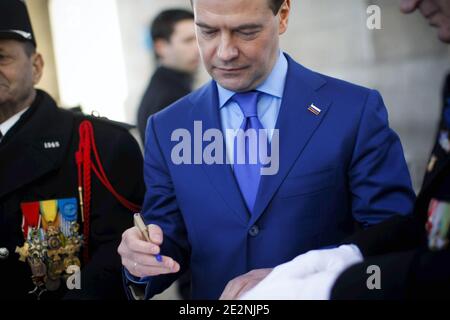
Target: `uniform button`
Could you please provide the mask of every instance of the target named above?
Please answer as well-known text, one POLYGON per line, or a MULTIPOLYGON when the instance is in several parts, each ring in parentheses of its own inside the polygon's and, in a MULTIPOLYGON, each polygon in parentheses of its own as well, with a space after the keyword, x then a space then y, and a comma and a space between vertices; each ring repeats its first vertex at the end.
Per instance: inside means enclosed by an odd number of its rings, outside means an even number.
POLYGON ((9 256, 9 252, 7 248, 0 248, 0 260, 6 260, 9 256))
POLYGON ((255 237, 259 234, 260 230, 258 226, 256 225, 255 225, 251 227, 249 231, 249 235, 253 237, 255 237))

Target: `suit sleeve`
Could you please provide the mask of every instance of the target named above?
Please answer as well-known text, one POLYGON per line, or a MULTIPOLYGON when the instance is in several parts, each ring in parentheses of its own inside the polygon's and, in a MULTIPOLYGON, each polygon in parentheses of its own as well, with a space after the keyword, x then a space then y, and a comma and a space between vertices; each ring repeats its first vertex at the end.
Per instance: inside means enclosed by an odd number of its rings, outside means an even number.
POLYGON ((378 224, 357 232, 343 241, 343 244, 354 244, 358 246, 364 257, 386 254, 393 252, 410 250, 426 243, 425 219, 422 215, 414 214, 415 215, 401 216, 398 215, 378 224))
POLYGON ((332 291, 331 298, 337 300, 352 299, 362 299, 367 300, 374 299, 378 300, 383 299, 439 299, 448 298, 448 292, 450 288, 450 251, 446 250, 437 252, 432 252, 424 248, 408 251, 401 252, 369 258, 365 262, 352 266, 341 274, 335 283, 332 291), (378 289, 369 289, 367 283, 374 283, 369 277, 376 275, 372 271, 368 272, 368 266, 379 266, 379 285, 378 289))
MULTIPOLYGON (((122 266, 117 250, 120 243, 122 233, 132 226, 133 213, 118 202, 93 174, 92 179, 92 192, 89 247, 90 251, 90 260, 81 271, 81 290, 75 290, 68 292, 65 299, 111 299, 126 298, 123 288, 122 279, 122 266)), ((112 185, 120 194, 133 203, 140 205, 143 200, 145 190, 142 171, 143 163, 142 154, 136 141, 126 130, 119 129, 113 130, 103 127, 97 127, 95 133, 101 160, 112 185), (104 142, 105 135, 111 135, 108 139, 112 139, 114 144, 104 142)))
POLYGON ((393 130, 389 127, 387 111, 380 95, 377 91, 370 91, 360 121, 349 170, 349 182, 352 195, 352 209, 355 220, 364 228, 381 222, 395 215, 406 215, 411 214, 415 198, 410 177, 399 138, 393 130))
POLYGON ((149 277, 145 290, 145 299, 149 299, 165 290, 185 271, 188 266, 188 259, 190 252, 190 246, 187 237, 186 227, 181 213, 177 203, 175 191, 166 160, 163 155, 159 141, 156 133, 155 120, 159 115, 155 115, 149 118, 146 134, 145 156, 144 169, 144 177, 147 189, 143 209, 143 216, 146 224, 157 224, 163 231, 163 243, 161 246, 161 254, 172 258, 180 264, 181 270, 176 274, 164 275, 149 277))

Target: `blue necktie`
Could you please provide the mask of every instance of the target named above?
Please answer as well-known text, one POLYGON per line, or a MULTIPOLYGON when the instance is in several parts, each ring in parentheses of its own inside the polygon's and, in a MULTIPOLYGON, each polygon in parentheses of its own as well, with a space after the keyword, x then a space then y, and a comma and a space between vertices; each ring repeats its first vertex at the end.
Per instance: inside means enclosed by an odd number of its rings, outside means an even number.
MULTIPOLYGON (((234 147, 234 173, 238 184, 247 206, 250 212, 253 210, 257 194, 261 176, 261 165, 258 153, 256 155, 256 163, 250 163, 250 150, 255 150, 251 144, 250 146, 250 140, 246 138, 244 145, 238 145, 236 137, 234 147), (245 154, 245 163, 242 163, 242 155, 245 154), (240 162, 238 162, 239 154, 241 155, 240 162), (241 146, 241 150, 237 149, 241 146)), ((259 130, 264 129, 257 115, 257 105, 259 93, 260 92, 252 91, 251 92, 239 93, 235 94, 232 99, 239 105, 244 115, 244 119, 240 129, 245 132, 249 129, 255 130, 257 139, 252 142, 257 144, 256 149, 258 152, 259 130)))

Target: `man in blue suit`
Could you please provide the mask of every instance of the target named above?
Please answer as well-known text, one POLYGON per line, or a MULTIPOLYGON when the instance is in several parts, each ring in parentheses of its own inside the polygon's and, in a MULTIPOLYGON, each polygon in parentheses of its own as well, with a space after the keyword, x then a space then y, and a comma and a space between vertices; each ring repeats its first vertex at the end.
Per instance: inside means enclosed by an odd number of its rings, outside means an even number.
MULTIPOLYGON (((286 31, 290 10, 290 0, 193 0, 198 41, 203 61, 213 81, 149 119, 146 133, 145 176, 147 191, 143 212, 151 242, 146 242, 136 227, 126 230, 119 250, 125 270, 125 281, 128 289, 143 288, 147 299, 163 291, 190 265, 192 272, 192 298, 197 299, 218 299, 230 279, 250 272, 253 277, 264 277, 273 267, 309 250, 335 244, 359 228, 376 224, 396 214, 409 215, 415 198, 398 136, 389 128, 386 108, 378 92, 315 73, 298 64, 279 49, 279 36, 286 31), (234 144, 235 137, 218 138, 216 133, 230 130, 267 130, 266 139, 272 151, 271 157, 276 173, 261 175, 265 161, 225 162, 202 159, 213 142, 218 146, 212 154, 217 157, 221 145, 227 155, 251 154, 250 139, 234 144), (193 149, 178 147, 190 145, 193 136, 193 149)), ((241 283, 235 290, 248 290, 241 283)))

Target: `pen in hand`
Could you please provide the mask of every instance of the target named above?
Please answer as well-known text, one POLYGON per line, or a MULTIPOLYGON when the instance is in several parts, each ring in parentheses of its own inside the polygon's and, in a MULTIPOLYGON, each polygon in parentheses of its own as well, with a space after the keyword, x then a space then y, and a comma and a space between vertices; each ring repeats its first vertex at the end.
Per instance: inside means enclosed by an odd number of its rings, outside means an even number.
MULTIPOLYGON (((141 233, 147 242, 151 242, 151 240, 149 236, 147 227, 144 222, 140 214, 139 213, 135 213, 134 216, 134 224, 138 229, 141 233)), ((162 256, 159 254, 158 254, 154 256, 158 262, 162 262, 162 256)))

